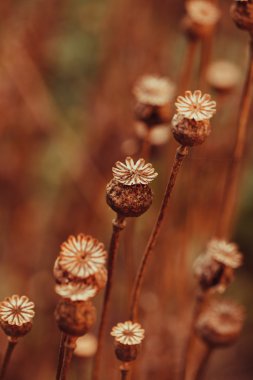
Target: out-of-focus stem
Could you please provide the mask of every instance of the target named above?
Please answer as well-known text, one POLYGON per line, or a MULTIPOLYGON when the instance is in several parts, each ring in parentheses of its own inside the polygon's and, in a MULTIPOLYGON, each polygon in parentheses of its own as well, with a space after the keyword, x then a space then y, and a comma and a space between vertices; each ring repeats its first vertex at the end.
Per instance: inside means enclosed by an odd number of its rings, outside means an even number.
POLYGON ((242 95, 238 121, 237 135, 225 183, 223 194, 222 207, 217 229, 217 236, 224 237, 226 238, 230 234, 233 222, 240 179, 241 169, 241 162, 245 151, 248 122, 253 90, 253 41, 251 36, 249 47, 250 53, 248 70, 242 95))
POLYGON ((201 57, 200 64, 199 81, 199 85, 198 87, 202 89, 203 91, 206 85, 205 80, 206 82, 206 74, 208 66, 210 62, 211 54, 212 50, 213 34, 211 34, 204 38, 202 38, 201 45, 201 57))
POLYGON ((210 346, 206 346, 206 349, 202 357, 200 362, 196 373, 195 378, 194 380, 202 380, 204 377, 206 369, 207 366, 211 355, 213 351, 213 348, 210 346))
POLYGON ((184 60, 184 65, 179 84, 178 93, 184 92, 184 91, 188 89, 193 69, 195 56, 198 40, 196 39, 188 39, 187 42, 187 49, 186 56, 184 60))
POLYGON ((186 341, 183 351, 182 356, 182 360, 180 368, 180 372, 179 379, 181 380, 185 380, 186 378, 186 374, 189 355, 191 348, 192 343, 194 336, 194 331, 195 325, 203 307, 204 303, 205 303, 207 294, 202 292, 197 292, 194 307, 190 325, 189 334, 186 341))
POLYGON ((17 343, 17 340, 13 339, 9 339, 8 345, 6 350, 2 365, 0 373, 0 380, 2 380, 4 379, 10 362, 13 351, 17 343))
POLYGON ((156 243, 159 234, 164 221, 166 209, 167 209, 168 203, 170 197, 180 168, 184 158, 189 153, 189 148, 184 146, 180 146, 177 150, 173 165, 163 200, 156 223, 150 237, 143 255, 141 263, 137 274, 133 292, 131 307, 131 318, 135 320, 137 319, 137 312, 139 300, 140 292, 148 261, 156 243))
POLYGON ((70 336, 66 336, 64 346, 64 354, 62 366, 60 373, 60 380, 66 380, 68 371, 70 366, 74 351, 76 346, 76 342, 77 338, 75 337, 70 336))
POLYGON ((130 369, 128 364, 126 363, 125 363, 120 366, 121 380, 127 380, 129 379, 130 369))
POLYGON ((105 292, 102 309, 102 313, 101 318, 98 335, 98 345, 94 365, 92 377, 93 380, 98 380, 99 377, 100 367, 102 356, 103 342, 104 338, 107 319, 108 312, 113 284, 114 270, 119 243, 120 233, 125 226, 125 217, 121 216, 122 215, 117 214, 117 218, 113 220, 113 230, 110 243, 108 254, 108 277, 105 292))
POLYGON ((61 333, 61 337, 59 350, 58 361, 57 369, 56 380, 58 380, 60 379, 60 375, 63 361, 64 357, 64 353, 65 347, 64 345, 67 337, 67 335, 63 333, 61 333))

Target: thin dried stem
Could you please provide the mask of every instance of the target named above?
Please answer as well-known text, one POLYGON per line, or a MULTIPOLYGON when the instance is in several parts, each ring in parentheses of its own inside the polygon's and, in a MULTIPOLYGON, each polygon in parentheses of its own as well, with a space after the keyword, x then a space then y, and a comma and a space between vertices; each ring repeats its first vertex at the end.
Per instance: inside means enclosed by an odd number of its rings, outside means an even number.
POLYGON ((61 333, 61 337, 59 350, 58 361, 57 369, 56 380, 59 380, 60 378, 61 370, 63 362, 64 357, 65 343, 67 336, 67 334, 63 333, 61 333))
POLYGON ((121 380, 127 380, 129 379, 130 369, 129 365, 126 363, 125 363, 120 366, 121 380))
POLYGON ((177 150, 173 165, 163 200, 156 223, 150 237, 143 255, 139 270, 137 274, 133 292, 131 308, 131 318, 135 320, 137 319, 137 311, 139 300, 140 292, 148 261, 156 243, 159 234, 164 221, 166 209, 167 209, 168 203, 170 197, 180 168, 184 158, 189 153, 189 148, 187 147, 180 146, 177 150))
POLYGON ((194 329, 198 318, 202 310, 205 303, 207 294, 202 292, 198 292, 196 296, 193 312, 190 325, 189 334, 186 341, 183 351, 182 356, 182 362, 180 370, 179 378, 180 380, 184 380, 186 379, 186 375, 188 360, 192 345, 193 340, 195 335, 194 333, 194 329))
POLYGON ((188 89, 194 64, 194 62, 196 51, 198 40, 196 39, 188 39, 187 42, 187 49, 186 56, 184 60, 184 64, 183 69, 180 80, 179 86, 178 93, 180 93, 188 89))
POLYGON ((148 159, 150 155, 151 144, 150 141, 150 127, 146 126, 147 133, 143 139, 142 144, 141 152, 140 157, 144 158, 145 160, 149 160, 148 159))
POLYGON ((241 163, 244 155, 246 143, 248 122, 253 91, 253 41, 251 36, 249 47, 250 53, 248 70, 242 95, 238 121, 237 136, 231 159, 223 193, 223 197, 221 215, 219 219, 217 230, 217 236, 226 237, 230 234, 236 207, 236 203, 242 167, 241 163))
POLYGON ((13 351, 17 343, 17 340, 14 340, 10 339, 8 343, 8 344, 3 361, 0 373, 0 380, 2 380, 4 379, 10 362, 13 351))
POLYGON ((103 342, 104 338, 107 319, 112 290, 113 285, 114 271, 120 236, 120 233, 125 226, 125 217, 122 216, 118 214, 115 220, 113 220, 113 230, 110 243, 108 254, 108 277, 104 297, 101 318, 98 335, 98 343, 97 352, 96 352, 94 365, 92 377, 93 380, 98 380, 99 376, 101 362, 102 356, 103 342))
POLYGON ((62 380, 66 380, 68 371, 70 366, 74 351, 76 346, 76 342, 77 338, 75 337, 69 336, 67 335, 65 339, 64 348, 64 354, 62 366, 59 379, 62 380))
POLYGON ((194 380, 203 380, 205 374, 206 368, 208 364, 210 357, 213 351, 213 348, 210 346, 206 346, 205 352, 204 353, 199 364, 194 380))
POLYGON ((204 89, 206 85, 206 74, 208 66, 210 62, 212 50, 213 40, 213 34, 210 35, 204 38, 202 38, 201 45, 201 58, 200 63, 199 82, 199 88, 204 89))

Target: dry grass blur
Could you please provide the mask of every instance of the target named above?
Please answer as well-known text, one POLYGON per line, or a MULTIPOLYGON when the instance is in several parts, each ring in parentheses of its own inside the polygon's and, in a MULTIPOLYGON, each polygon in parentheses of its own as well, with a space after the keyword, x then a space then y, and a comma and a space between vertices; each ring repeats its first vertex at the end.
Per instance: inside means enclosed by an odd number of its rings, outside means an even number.
MULTIPOLYGON (((111 229, 112 212, 105 203, 105 185, 111 178, 111 168, 115 161, 123 160, 128 153, 138 159, 141 148, 140 140, 135 135, 133 110, 132 87, 138 77, 145 73, 158 73, 178 82, 185 56, 186 40, 180 28, 180 21, 184 12, 184 1, 130 0, 26 0, 13 2, 6 0, 0 3, 0 232, 1 277, 0 299, 12 294, 26 294, 36 303, 36 316, 32 332, 18 346, 6 380, 46 380, 55 378, 59 337, 53 314, 57 299, 55 294, 52 268, 61 243, 70 235, 82 232, 95 236, 107 245, 111 229)), ((192 270, 193 261, 216 231, 222 203, 222 192, 236 130, 236 119, 247 61, 247 36, 235 27, 229 16, 230 1, 224 0, 220 2, 223 14, 214 38, 212 55, 213 59, 225 59, 237 63, 242 73, 242 79, 235 91, 223 96, 206 87, 218 103, 218 111, 212 123, 214 132, 203 146, 195 148, 183 165, 169 211, 170 217, 164 228, 146 277, 141 300, 141 319, 148 334, 134 372, 136 380, 176 379, 183 341, 187 332, 195 285, 192 270)), ((230 349, 217 351, 212 358, 205 380, 252 380, 253 322, 252 296, 253 244, 252 238, 253 218, 252 194, 253 188, 251 134, 250 129, 233 238, 245 256, 245 262, 227 296, 244 304, 247 310, 247 319, 241 339, 230 349)), ((116 276, 117 286, 113 294, 112 311, 110 315, 110 326, 125 319, 131 287, 140 259, 159 207, 177 144, 171 138, 165 145, 152 147, 150 160, 159 173, 159 179, 152 184, 155 195, 153 207, 134 225, 128 224, 121 244, 116 276)), ((90 378, 92 358, 74 357, 69 378, 73 380, 90 378)), ((107 368, 103 380, 116 379, 118 374, 112 347, 112 339, 108 334, 108 348, 102 364, 107 368)), ((189 89, 196 89, 198 81, 199 50, 194 65, 194 74, 189 89)), ((7 341, 2 333, 0 338, 1 356, 7 341)), ((101 294, 96 301, 99 310, 102 298, 101 294)), ((250 125, 253 120, 251 111, 250 125)))

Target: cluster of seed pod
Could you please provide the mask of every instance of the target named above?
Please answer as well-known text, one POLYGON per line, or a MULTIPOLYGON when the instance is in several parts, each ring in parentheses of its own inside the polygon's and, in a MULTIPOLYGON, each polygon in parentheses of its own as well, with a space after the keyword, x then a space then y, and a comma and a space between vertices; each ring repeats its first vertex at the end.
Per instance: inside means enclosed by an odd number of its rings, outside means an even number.
MULTIPOLYGON (((230 284, 234 278, 235 269, 239 268, 242 265, 243 257, 239 251, 237 245, 233 243, 229 243, 224 240, 214 239, 210 241, 204 254, 200 255, 195 262, 195 275, 198 281, 199 287, 201 291, 205 296, 224 292, 230 284)), ((244 320, 244 310, 241 306, 229 301, 225 301, 211 300, 200 314, 196 322, 196 332, 207 345, 213 348, 230 345, 238 338, 242 329, 244 320)))
POLYGON ((107 271, 105 267, 107 254, 102 243, 90 236, 79 234, 77 237, 70 236, 67 241, 62 244, 60 253, 55 262, 54 269, 54 275, 56 282, 55 291, 61 298, 55 310, 55 316, 59 329, 66 334, 77 337, 85 334, 93 324, 96 318, 96 312, 91 300, 105 285, 107 280, 107 271))

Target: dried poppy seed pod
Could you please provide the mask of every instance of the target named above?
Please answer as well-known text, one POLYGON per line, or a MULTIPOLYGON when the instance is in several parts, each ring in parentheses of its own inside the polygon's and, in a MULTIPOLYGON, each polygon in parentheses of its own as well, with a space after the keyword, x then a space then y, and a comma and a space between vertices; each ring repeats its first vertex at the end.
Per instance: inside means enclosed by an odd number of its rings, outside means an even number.
POLYGON ((16 339, 25 335, 31 330, 32 326, 32 322, 35 314, 34 310, 35 304, 29 300, 28 297, 24 296, 13 295, 13 296, 5 298, 5 300, 0 303, 0 323, 3 330, 7 336, 13 339, 16 339))
POLYGON ((130 362, 135 360, 138 354, 142 340, 144 339, 144 330, 139 323, 135 323, 131 321, 127 321, 123 323, 119 323, 112 328, 111 334, 115 339, 115 354, 118 359, 123 362, 130 362))
POLYGON ((115 212, 124 217, 137 217, 144 213, 151 206, 153 197, 152 191, 148 184, 150 182, 157 176, 157 174, 151 164, 146 164, 144 159, 139 159, 135 164, 131 157, 126 157, 125 164, 118 161, 113 169, 112 168, 114 178, 108 184, 106 188, 106 200, 108 204, 115 212))
POLYGON ((106 263, 107 253, 104 248, 104 244, 100 242, 96 239, 88 235, 79 234, 76 236, 70 236, 61 246, 61 251, 59 257, 59 266, 71 276, 71 280, 75 279, 84 280, 93 275, 102 269, 106 263))
POLYGON ((219 60, 211 63, 208 68, 206 75, 206 79, 209 85, 216 91, 222 94, 228 93, 232 91, 237 87, 239 83, 241 78, 241 74, 239 68, 232 62, 223 60, 219 60))
POLYGON ((182 25, 183 30, 187 35, 191 39, 196 39, 205 37, 211 34, 220 18, 221 14, 219 9, 216 5, 209 2, 210 1, 197 0, 193 0, 186 3, 186 8, 187 14, 183 20, 182 25))
POLYGON ((219 263, 212 259, 209 255, 205 254, 201 254, 196 260, 194 264, 194 273, 200 287, 203 291, 206 291, 210 289, 215 289, 220 286, 221 283, 224 270, 224 266, 219 264, 219 263))
POLYGON ((252 33, 253 31, 253 1, 251 0, 235 0, 230 9, 231 16, 236 25, 241 29, 246 30, 252 33))
POLYGON ((217 291, 221 293, 225 291, 228 286, 234 278, 234 270, 239 267, 242 263, 242 256, 237 247, 234 243, 228 243, 222 240, 213 239, 208 244, 206 253, 198 257, 194 265, 194 269, 195 275, 198 280, 200 288, 204 291, 210 290, 217 291))
POLYGON ((210 119, 216 111, 216 102, 211 100, 210 95, 206 94, 202 95, 201 90, 197 90, 193 93, 190 91, 186 91, 184 96, 179 96, 175 104, 177 109, 177 113, 172 120, 172 132, 175 139, 183 146, 192 146, 202 144, 210 133, 211 132, 210 119))
POLYGON ((124 362, 130 362, 136 360, 139 350, 139 345, 124 345, 120 343, 116 342, 115 343, 115 354, 118 360, 124 362))
POLYGON ((94 305, 89 301, 72 301, 69 299, 61 299, 58 303, 55 312, 55 318, 58 326, 61 331, 69 335, 74 336, 81 336, 88 332, 88 331, 92 326, 95 322, 96 318, 96 311, 94 305))
POLYGON ((161 77, 152 75, 145 75, 139 79, 134 87, 133 92, 136 102, 135 109, 135 113, 136 119, 145 123, 149 127, 153 127, 154 125, 161 124, 165 123, 170 120, 171 113, 169 104, 173 97, 174 96, 175 86, 173 83, 166 78, 161 77))
POLYGON ((198 335, 207 345, 213 348, 225 347, 230 345, 234 343, 238 338, 241 332, 245 318, 245 313, 244 308, 232 302, 226 301, 212 301, 207 307, 204 312, 200 315, 196 324, 195 328, 198 335))

